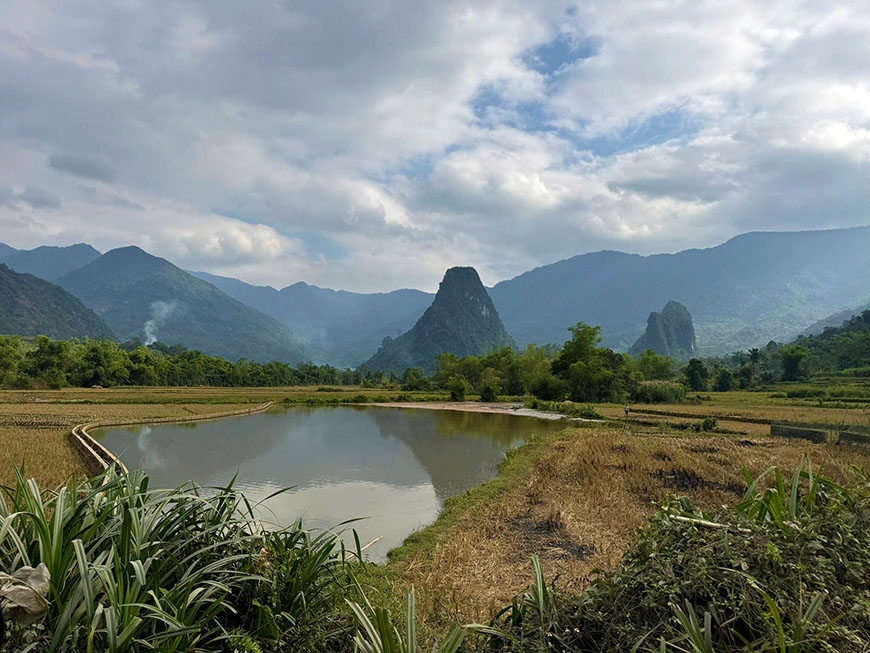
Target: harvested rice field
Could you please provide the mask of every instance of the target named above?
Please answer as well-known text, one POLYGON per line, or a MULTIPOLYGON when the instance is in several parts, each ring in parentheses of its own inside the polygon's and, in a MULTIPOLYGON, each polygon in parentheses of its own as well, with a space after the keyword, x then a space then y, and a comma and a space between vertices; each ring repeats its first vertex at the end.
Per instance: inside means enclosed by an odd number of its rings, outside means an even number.
POLYGON ((487 619, 530 582, 529 558, 538 554, 546 575, 559 588, 575 593, 587 587, 596 569, 612 569, 617 565, 634 532, 654 511, 654 503, 675 496, 686 496, 696 505, 708 510, 735 503, 744 495, 743 465, 755 476, 774 463, 784 470, 794 470, 806 455, 816 468, 820 463, 835 480, 846 480, 853 464, 870 469, 870 450, 759 435, 665 434, 609 428, 570 428, 527 445, 505 463, 500 478, 447 506, 440 521, 411 538, 396 554, 396 571, 403 585, 418 587, 418 603, 434 627, 445 621, 471 622, 487 619))

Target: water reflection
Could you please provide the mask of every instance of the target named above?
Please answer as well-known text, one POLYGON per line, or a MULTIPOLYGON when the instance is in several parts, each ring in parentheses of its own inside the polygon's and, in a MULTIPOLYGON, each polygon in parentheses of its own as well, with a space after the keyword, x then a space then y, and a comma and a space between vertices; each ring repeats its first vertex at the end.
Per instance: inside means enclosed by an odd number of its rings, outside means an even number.
POLYGON ((411 532, 433 521, 445 500, 493 477, 505 450, 520 443, 528 434, 560 428, 555 422, 511 415, 374 407, 277 408, 267 413, 209 422, 113 429, 96 435, 131 468, 145 469, 155 487, 175 486, 190 480, 206 486, 224 485, 237 473, 237 486, 254 502, 261 501, 276 491, 292 485, 293 490, 267 500, 261 517, 277 524, 287 524, 301 517, 309 527, 328 528, 351 518, 368 518, 354 524, 362 540, 384 538, 368 551, 373 559, 380 559, 411 532))

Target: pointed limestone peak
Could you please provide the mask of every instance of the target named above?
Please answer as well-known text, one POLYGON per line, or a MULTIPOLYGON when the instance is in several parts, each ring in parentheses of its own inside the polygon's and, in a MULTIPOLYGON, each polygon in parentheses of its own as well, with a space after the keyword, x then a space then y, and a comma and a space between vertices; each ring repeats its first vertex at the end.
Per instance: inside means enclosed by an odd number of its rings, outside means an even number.
POLYGON ((447 270, 433 302, 411 330, 393 340, 386 341, 378 352, 364 366, 377 370, 392 370, 400 373, 409 367, 423 367, 427 372, 435 369, 437 356, 445 352, 461 357, 485 354, 494 347, 513 346, 513 341, 507 333, 493 303, 474 268, 470 267, 454 267, 447 270))
POLYGON ((667 302, 661 312, 651 312, 648 318, 646 331, 634 344, 628 351, 635 356, 648 348, 661 355, 670 356, 681 359, 694 357, 697 352, 695 334, 691 315, 686 307, 677 301, 672 300, 667 302))

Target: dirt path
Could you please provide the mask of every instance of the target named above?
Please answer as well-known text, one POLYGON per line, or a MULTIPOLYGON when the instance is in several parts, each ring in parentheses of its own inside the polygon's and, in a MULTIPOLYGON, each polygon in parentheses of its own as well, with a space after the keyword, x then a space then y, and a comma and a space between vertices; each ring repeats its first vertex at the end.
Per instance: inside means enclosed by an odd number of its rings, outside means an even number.
POLYGON ((523 404, 518 402, 494 403, 486 403, 466 401, 464 402, 384 402, 364 404, 359 405, 401 408, 413 408, 469 412, 507 414, 531 417, 550 420, 557 420, 564 419, 579 422, 603 423, 605 420, 600 420, 566 416, 566 415, 525 408, 523 404))

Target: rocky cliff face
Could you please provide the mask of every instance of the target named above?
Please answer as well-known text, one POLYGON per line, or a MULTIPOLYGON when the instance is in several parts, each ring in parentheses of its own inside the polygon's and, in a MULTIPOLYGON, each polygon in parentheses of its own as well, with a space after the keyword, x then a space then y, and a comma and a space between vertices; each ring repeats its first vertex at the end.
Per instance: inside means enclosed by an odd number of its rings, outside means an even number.
POLYGON ((434 300, 411 330, 392 340, 385 340, 380 349, 364 366, 370 369, 401 372, 410 367, 422 367, 429 372, 437 368, 436 357, 445 351, 460 357, 484 354, 494 347, 510 346, 514 343, 507 333, 495 308, 475 269, 470 267, 456 267, 447 270, 434 300))
POLYGON ((661 355, 677 358, 690 358, 696 356, 697 351, 694 328, 691 315, 685 306, 675 301, 669 301, 661 312, 651 312, 648 318, 646 331, 634 344, 628 351, 632 354, 637 354, 647 349, 651 349, 661 355))

